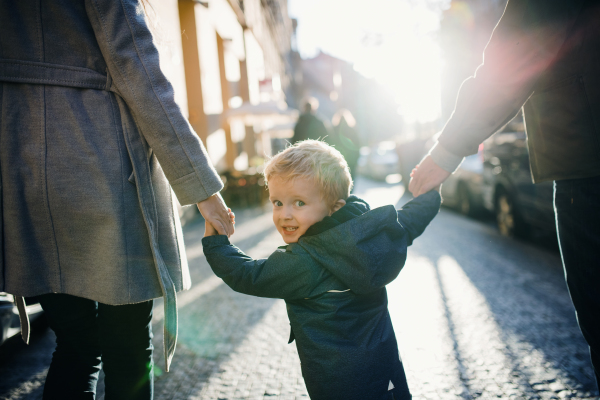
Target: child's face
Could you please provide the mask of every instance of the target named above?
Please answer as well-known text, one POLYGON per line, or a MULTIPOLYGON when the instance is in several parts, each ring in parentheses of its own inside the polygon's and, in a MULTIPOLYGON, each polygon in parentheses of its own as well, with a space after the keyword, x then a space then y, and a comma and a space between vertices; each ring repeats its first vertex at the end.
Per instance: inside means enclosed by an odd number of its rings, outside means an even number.
POLYGON ((270 194, 269 198, 273 206, 273 222, 286 244, 295 243, 307 230, 311 226, 325 217, 330 215, 346 203, 342 200, 338 201, 335 205, 329 205, 321 197, 321 193, 317 184, 311 179, 301 177, 286 181, 278 177, 273 177, 268 184, 270 194))

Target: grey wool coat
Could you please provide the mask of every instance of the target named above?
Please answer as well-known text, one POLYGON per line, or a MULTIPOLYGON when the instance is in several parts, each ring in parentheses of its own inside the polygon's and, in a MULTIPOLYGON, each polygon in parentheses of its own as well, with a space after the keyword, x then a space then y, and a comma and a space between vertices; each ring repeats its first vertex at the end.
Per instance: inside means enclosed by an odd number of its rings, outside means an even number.
POLYGON ((177 324, 175 292, 191 286, 173 191, 182 205, 194 204, 218 192, 223 186, 208 158, 203 145, 174 101, 173 88, 160 70, 159 57, 141 7, 135 0, 0 0, 0 290, 18 296, 33 296, 48 293, 65 293, 112 305, 129 304, 165 296, 165 346, 168 364, 175 348, 177 324))

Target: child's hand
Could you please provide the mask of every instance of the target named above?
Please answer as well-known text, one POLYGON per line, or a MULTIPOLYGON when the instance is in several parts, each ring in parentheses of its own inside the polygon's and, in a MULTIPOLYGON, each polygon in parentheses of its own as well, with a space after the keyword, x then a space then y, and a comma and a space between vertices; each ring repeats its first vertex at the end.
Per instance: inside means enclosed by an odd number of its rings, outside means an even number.
MULTIPOLYGON (((218 233, 214 227, 207 221, 205 221, 205 232, 204 237, 216 235, 218 235, 218 233)), ((230 208, 228 208, 228 213, 232 224, 235 224, 235 216, 233 212, 232 212, 230 208)))
POLYGON ((218 235, 218 233, 214 227, 207 221, 205 221, 205 230, 204 237, 216 235, 218 235))

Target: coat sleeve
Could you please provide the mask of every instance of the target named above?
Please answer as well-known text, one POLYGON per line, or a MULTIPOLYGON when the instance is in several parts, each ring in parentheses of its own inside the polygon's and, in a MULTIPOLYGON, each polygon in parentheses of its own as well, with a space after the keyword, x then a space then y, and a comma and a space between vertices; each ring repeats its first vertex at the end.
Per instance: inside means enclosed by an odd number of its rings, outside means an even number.
POLYGON ((330 273, 311 262, 310 258, 284 250, 278 250, 266 259, 255 260, 230 243, 226 235, 204 237, 202 241, 204 253, 208 262, 216 275, 235 291, 246 294, 261 297, 288 299, 290 300, 308 298, 321 293, 329 288, 334 288, 335 280, 330 273))
POLYGON ((433 190, 410 201, 397 211, 398 219, 399 224, 404 228, 408 235, 407 245, 411 245, 414 239, 421 235, 432 219, 436 216, 439 211, 441 203, 441 198, 438 192, 433 190))
POLYGON ((136 0, 86 0, 86 10, 101 50, 108 67, 108 71, 119 94, 127 104, 139 129, 156 156, 181 205, 193 204, 206 199, 222 189, 222 182, 213 167, 202 143, 175 102, 173 88, 160 69, 159 54, 153 42, 152 35, 146 24, 143 10, 136 0))
POLYGON ((494 133, 514 117, 533 92, 536 83, 541 75, 557 57, 575 20, 581 9, 584 0, 561 1, 557 0, 509 0, 504 13, 493 33, 484 51, 483 62, 477 69, 474 75, 463 82, 459 91, 454 111, 444 128, 438 140, 446 151, 461 157, 476 153, 479 144, 494 133))

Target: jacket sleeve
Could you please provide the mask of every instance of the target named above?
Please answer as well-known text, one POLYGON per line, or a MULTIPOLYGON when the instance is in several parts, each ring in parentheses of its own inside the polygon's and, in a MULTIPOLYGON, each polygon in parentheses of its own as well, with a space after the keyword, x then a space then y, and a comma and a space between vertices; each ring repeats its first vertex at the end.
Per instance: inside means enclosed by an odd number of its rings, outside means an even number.
POLYGON ((556 0, 509 0, 504 13, 493 33, 484 51, 482 64, 477 68, 475 75, 464 81, 460 88, 453 113, 444 128, 438 140, 445 150, 458 156, 463 157, 477 152, 478 145, 512 119, 530 96, 538 79, 557 56, 583 4, 583 0, 562 1, 556 0))
POLYGON ((299 299, 308 298, 323 292, 325 287, 332 287, 334 279, 329 272, 313 264, 309 257, 283 250, 277 250, 266 259, 255 260, 230 243, 226 236, 220 235, 206 237, 202 239, 204 253, 208 262, 216 275, 235 291, 246 294, 261 297, 288 299, 299 299))
POLYGON ((421 235, 432 219, 436 216, 439 211, 441 203, 441 198, 438 192, 433 190, 410 201, 397 211, 398 221, 402 227, 406 230, 408 237, 407 244, 411 245, 414 239, 421 235))
POLYGON ((143 10, 136 0, 86 0, 86 10, 101 50, 108 67, 108 71, 119 94, 128 106, 139 129, 156 156, 181 205, 193 204, 205 199, 222 189, 222 182, 213 167, 202 143, 175 102, 173 88, 160 69, 158 52, 153 43, 152 35, 146 24, 143 10))

